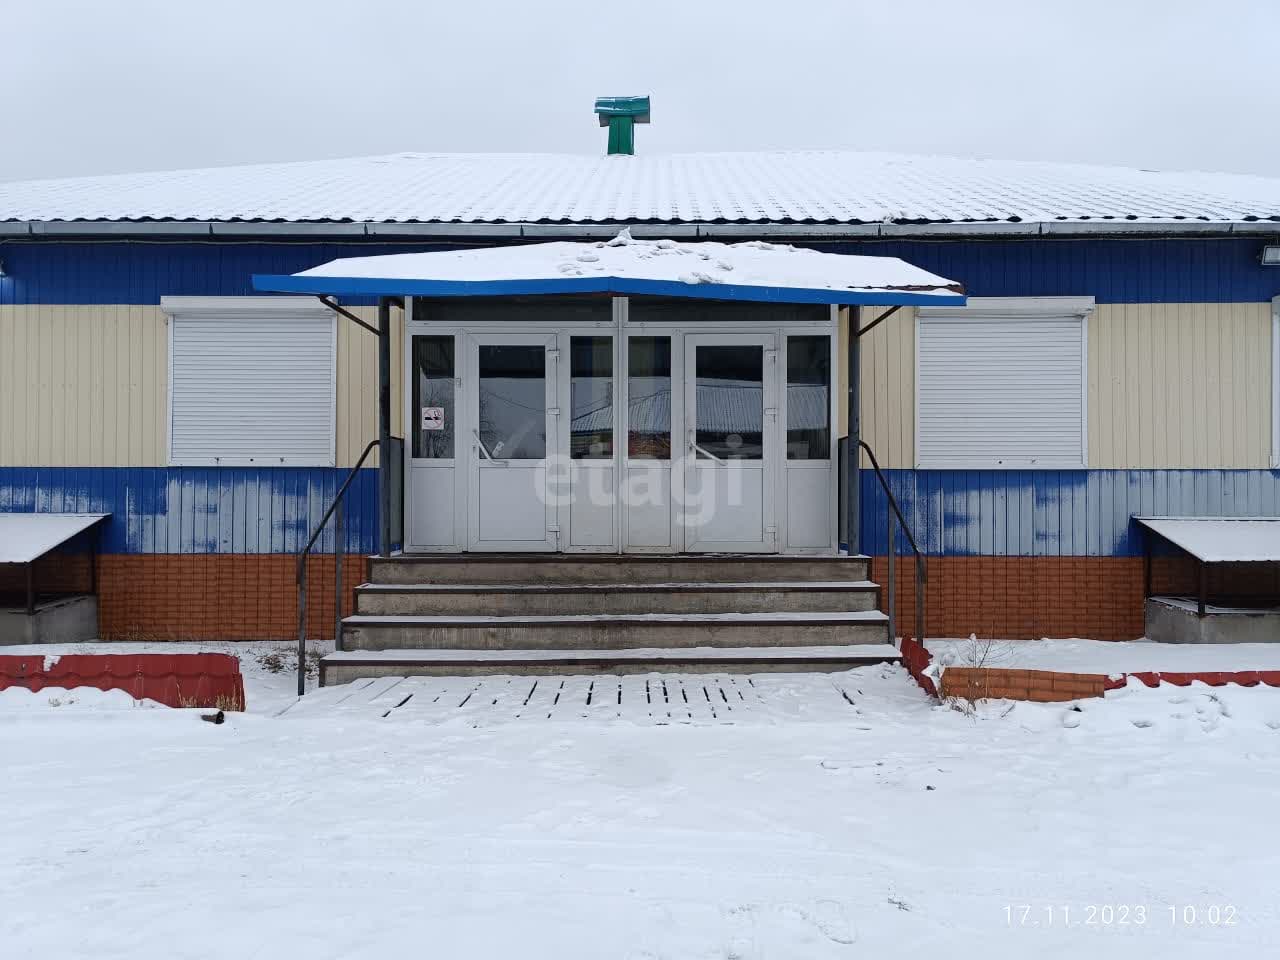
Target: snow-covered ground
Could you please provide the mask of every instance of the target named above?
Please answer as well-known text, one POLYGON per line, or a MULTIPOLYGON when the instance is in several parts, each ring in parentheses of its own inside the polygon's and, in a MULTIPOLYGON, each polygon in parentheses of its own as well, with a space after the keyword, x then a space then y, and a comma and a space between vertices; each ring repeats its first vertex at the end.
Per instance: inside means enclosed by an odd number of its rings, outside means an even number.
POLYGON ((898 666, 871 667, 832 677, 777 675, 759 679, 774 703, 797 702, 832 681, 852 699, 847 712, 749 711, 737 722, 675 723, 523 718, 484 722, 464 711, 451 721, 391 722, 375 711, 269 710, 289 702, 293 676, 256 663, 271 647, 247 650, 250 712, 213 726, 195 710, 32 708, 30 695, 0 695, 1 888, 0 938, 5 958, 411 957, 627 958, 1026 957, 1263 957, 1280 935, 1274 807, 1280 780, 1280 691, 1264 688, 1130 688, 1075 706, 991 703, 972 716, 928 701, 898 666))
POLYGON ((1027 669, 1112 675, 1130 672, 1222 672, 1280 670, 1280 643, 1204 644, 1176 644, 1141 641, 1112 642, 1083 639, 1001 640, 972 639, 929 639, 926 644, 937 664, 945 666, 980 666, 1009 669, 1027 669))

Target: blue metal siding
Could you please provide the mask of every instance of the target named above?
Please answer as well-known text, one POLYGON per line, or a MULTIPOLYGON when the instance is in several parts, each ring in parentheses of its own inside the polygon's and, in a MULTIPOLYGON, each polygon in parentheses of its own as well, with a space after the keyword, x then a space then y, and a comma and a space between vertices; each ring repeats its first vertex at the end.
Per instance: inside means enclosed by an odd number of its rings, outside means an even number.
POLYGON ((162 296, 254 296, 251 278, 254 273, 294 273, 336 258, 447 249, 449 245, 289 243, 192 242, 61 242, 0 240, 0 255, 9 278, 0 281, 0 304, 158 304, 162 296))
MULTIPOLYGON (((898 256, 924 268, 962 282, 971 296, 1093 295, 1101 303, 1164 302, 1264 302, 1280 294, 1280 269, 1263 267, 1257 262, 1263 239, 1181 240, 1033 240, 880 241, 810 245, 837 252, 898 256)), ((458 248, 456 244, 320 243, 196 242, 71 242, 0 240, 0 256, 10 277, 0 280, 0 304, 156 304, 162 295, 251 295, 251 274, 289 274, 335 258, 458 248)))
MULTIPOLYGON (((1135 515, 1280 516, 1280 470, 923 471, 885 470, 888 482, 922 548, 932 555, 969 556, 1134 556, 1142 554, 1142 541, 1130 519, 1135 515)), ((862 472, 862 552, 881 556, 887 549, 887 503, 873 472, 862 472)), ((900 534, 895 548, 901 553, 910 550, 905 538, 900 534)))
MULTIPOLYGON (((347 472, 339 468, 107 468, 65 467, 17 468, 0 468, 0 512, 110 512, 102 533, 101 550, 111 553, 292 553, 301 549, 347 472)), ((360 470, 345 499, 344 532, 348 552, 369 554, 377 549, 377 470, 360 470)), ((316 546, 321 551, 333 551, 331 523, 316 546)))
MULTIPOLYGON (((886 476, 922 546, 932 555, 1059 556, 1137 556, 1142 543, 1129 518, 1135 514, 1280 516, 1280 470, 959 471, 886 470, 886 476)), ((296 553, 329 502, 345 471, 323 468, 0 468, 0 512, 111 512, 101 540, 103 551, 130 553, 296 553)), ((348 551, 368 554, 377 548, 376 470, 362 469, 348 494, 345 526, 348 551)), ((862 472, 864 553, 885 553, 887 506, 872 472, 862 472)), ((326 529, 318 549, 332 551, 332 532, 326 529)), ((906 538, 899 538, 898 550, 907 551, 906 538)))
POLYGON ((969 296, 1094 296, 1099 303, 1186 302, 1265 302, 1280 294, 1280 269, 1262 267, 1258 261, 1264 238, 1252 239, 1156 239, 1126 240, 1108 239, 996 241, 896 241, 839 245, 840 252, 896 256, 920 267, 963 283, 969 296))

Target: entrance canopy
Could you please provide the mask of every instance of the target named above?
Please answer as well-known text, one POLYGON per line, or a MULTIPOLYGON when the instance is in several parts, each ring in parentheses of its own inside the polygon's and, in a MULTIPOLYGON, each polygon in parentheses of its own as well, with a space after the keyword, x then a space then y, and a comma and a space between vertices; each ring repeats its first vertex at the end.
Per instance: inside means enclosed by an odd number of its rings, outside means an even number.
POLYGON ((965 298, 961 284, 930 273, 897 258, 834 254, 760 241, 731 244, 712 242, 683 243, 672 240, 634 240, 626 229, 610 242, 555 242, 501 247, 337 259, 294 275, 254 275, 256 290, 299 294, 391 297, 408 295, 435 297, 602 293, 623 296, 653 296, 782 303, 963 306, 965 298))

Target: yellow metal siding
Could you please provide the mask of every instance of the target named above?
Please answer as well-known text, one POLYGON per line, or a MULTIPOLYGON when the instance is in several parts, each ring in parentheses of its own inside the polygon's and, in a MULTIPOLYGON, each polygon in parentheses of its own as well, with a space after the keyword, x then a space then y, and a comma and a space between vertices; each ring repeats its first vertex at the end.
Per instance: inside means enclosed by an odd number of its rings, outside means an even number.
POLYGON ((159 306, 125 305, 84 306, 26 305, 0 307, 0 466, 153 466, 165 463, 167 403, 167 327, 159 306))
MULTIPOLYGON (((1185 468, 1268 468, 1271 454, 1271 304, 1122 304, 1098 306, 1088 322, 1088 406, 1089 466, 1098 469, 1185 468)), ((41 306, 0 306, 0 466, 164 466, 167 462, 167 327, 158 305, 41 306)), ((914 460, 915 312, 904 308, 862 340, 863 435, 885 467, 910 468, 914 460)), ((338 326, 337 463, 348 467, 377 432, 377 350, 374 336, 341 317, 338 326)), ((401 388, 404 339, 401 312, 393 310, 392 405, 394 434, 403 436, 401 388)), ((840 312, 838 428, 846 435, 844 392, 847 382, 847 311, 840 312)), ((376 323, 375 308, 356 308, 362 318, 376 323)), ((864 323, 879 315, 879 308, 867 308, 864 323)))
MULTIPOLYGON (((862 338, 860 399, 862 415, 862 437, 873 449, 883 468, 911 468, 914 460, 915 346, 915 311, 911 308, 902 308, 862 338)), ((843 308, 840 312, 839 337, 838 436, 847 436, 848 326, 848 311, 843 308)), ((869 324, 888 307, 863 308, 862 324, 869 324)), ((862 464, 870 466, 864 455, 862 464)))
MULTIPOLYGON (((339 317, 337 367, 337 463, 340 468, 353 465, 368 442, 378 437, 378 382, 377 337, 343 317, 339 317)), ((401 311, 393 307, 391 311, 392 328, 391 391, 393 436, 403 436, 403 406, 401 398, 401 383, 403 376, 404 323, 401 311)), ((354 307, 349 309, 367 323, 377 326, 377 307, 354 307)), ((369 466, 376 465, 378 461, 376 450, 365 463, 369 466)))
POLYGON ((1270 464, 1271 401, 1271 305, 1264 303, 1191 303, 1183 304, 1100 304, 1088 321, 1088 420, 1089 466, 1098 469, 1187 468, 1267 468, 1270 464))
MULTIPOLYGON (((159 306, 130 305, 0 306, 0 466, 165 466, 168 462, 168 333, 165 316, 159 306)), ((377 337, 339 317, 337 368, 337 464, 350 467, 369 440, 377 437, 377 337)), ((400 313, 393 309, 392 403, 393 435, 402 436, 402 411, 399 399, 403 340, 400 313)), ((376 325, 376 308, 359 308, 354 312, 376 325)), ((376 464, 376 452, 367 463, 376 464)))

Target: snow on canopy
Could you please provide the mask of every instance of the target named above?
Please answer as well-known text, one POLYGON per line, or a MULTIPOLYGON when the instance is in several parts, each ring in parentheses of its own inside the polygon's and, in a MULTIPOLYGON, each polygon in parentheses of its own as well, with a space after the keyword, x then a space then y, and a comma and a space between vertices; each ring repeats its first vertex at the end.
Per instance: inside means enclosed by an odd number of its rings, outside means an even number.
POLYGON ((1204 562, 1257 562, 1280 561, 1280 518, 1166 517, 1135 517, 1137 521, 1204 562))
POLYGON ((109 514, 25 513, 0 513, 0 563, 24 563, 31 562, 105 518, 109 514))
POLYGON ((713 298, 844 303, 863 299, 850 294, 917 294, 925 302, 962 303, 961 284, 928 272, 897 258, 835 254, 762 241, 681 243, 671 239, 637 240, 625 229, 610 242, 557 242, 488 248, 337 259, 286 278, 270 277, 254 278, 259 289, 333 293, 502 294, 568 292, 573 290, 685 295, 679 285, 726 288, 701 294, 713 298), (732 287, 769 291, 753 295, 748 290, 730 291, 732 287), (455 285, 476 285, 472 291, 455 285))

